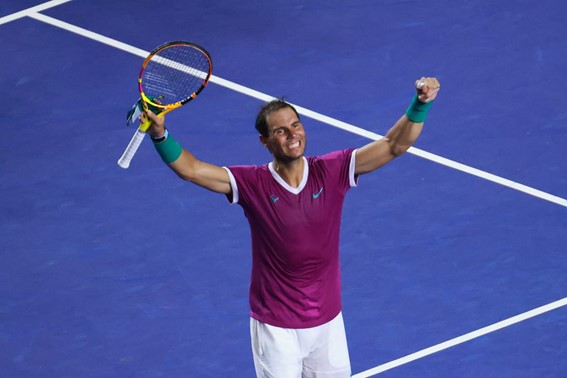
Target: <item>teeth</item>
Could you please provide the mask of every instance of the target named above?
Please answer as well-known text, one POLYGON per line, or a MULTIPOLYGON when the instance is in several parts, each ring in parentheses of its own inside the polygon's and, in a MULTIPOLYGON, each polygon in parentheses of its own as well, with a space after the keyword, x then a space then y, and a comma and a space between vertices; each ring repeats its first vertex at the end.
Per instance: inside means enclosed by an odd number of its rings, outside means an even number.
POLYGON ((297 142, 288 146, 290 147, 288 148, 295 148, 299 147, 299 142, 297 142))

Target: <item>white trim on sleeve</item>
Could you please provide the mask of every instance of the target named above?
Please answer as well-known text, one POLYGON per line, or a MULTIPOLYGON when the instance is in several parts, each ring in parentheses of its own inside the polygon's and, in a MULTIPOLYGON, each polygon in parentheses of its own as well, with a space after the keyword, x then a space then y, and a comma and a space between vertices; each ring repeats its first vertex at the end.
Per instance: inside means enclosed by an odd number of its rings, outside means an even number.
POLYGON ((356 187, 358 183, 358 180, 355 174, 356 168, 356 154, 358 150, 356 149, 352 151, 350 163, 349 168, 349 178, 350 186, 352 187, 356 187))
POLYGON ((226 170, 229 176, 230 183, 232 191, 232 200, 231 204, 234 204, 238 203, 239 199, 238 189, 235 178, 234 177, 229 168, 225 167, 221 167, 226 170))

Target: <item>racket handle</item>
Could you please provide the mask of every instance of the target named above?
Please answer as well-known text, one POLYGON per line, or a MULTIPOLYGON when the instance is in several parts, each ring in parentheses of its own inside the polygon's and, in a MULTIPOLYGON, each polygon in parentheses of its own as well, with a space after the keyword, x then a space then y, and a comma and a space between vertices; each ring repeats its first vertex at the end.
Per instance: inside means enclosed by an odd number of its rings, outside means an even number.
POLYGON ((146 132, 141 130, 141 128, 138 128, 132 138, 121 157, 117 162, 120 167, 126 169, 128 168, 132 159, 136 153, 146 134, 146 132))

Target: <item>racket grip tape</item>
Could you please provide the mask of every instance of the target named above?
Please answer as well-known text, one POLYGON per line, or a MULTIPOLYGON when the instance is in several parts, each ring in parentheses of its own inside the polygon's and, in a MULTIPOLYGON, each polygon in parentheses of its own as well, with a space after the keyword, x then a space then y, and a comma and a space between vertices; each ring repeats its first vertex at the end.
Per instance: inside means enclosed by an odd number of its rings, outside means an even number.
POLYGON ((120 167, 126 169, 128 168, 132 159, 136 153, 146 134, 146 132, 138 128, 132 138, 121 157, 117 162, 120 167))

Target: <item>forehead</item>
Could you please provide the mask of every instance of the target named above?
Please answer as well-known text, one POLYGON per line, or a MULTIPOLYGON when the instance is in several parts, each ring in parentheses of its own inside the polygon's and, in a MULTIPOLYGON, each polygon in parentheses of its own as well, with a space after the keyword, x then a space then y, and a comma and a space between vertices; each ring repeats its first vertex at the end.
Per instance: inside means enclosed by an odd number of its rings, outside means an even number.
POLYGON ((280 127, 290 126, 295 122, 299 121, 299 119, 295 112, 290 108, 286 107, 270 113, 266 119, 269 129, 272 129, 280 127))

